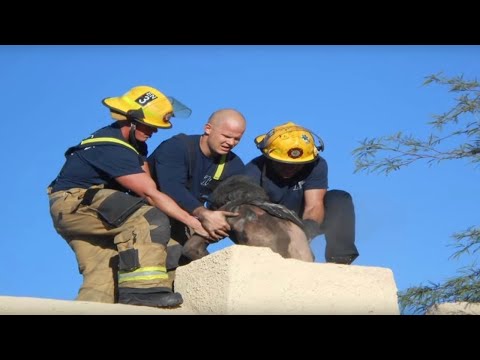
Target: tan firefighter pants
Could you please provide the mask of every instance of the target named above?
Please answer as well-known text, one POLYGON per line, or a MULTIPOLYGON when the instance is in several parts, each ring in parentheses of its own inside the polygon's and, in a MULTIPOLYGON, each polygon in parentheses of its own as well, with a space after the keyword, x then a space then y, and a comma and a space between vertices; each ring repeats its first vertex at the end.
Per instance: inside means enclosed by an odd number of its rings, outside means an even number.
POLYGON ((74 188, 67 191, 60 191, 50 194, 50 211, 55 229, 68 243, 75 253, 80 272, 83 276, 83 283, 78 293, 77 300, 112 303, 116 301, 116 286, 131 288, 171 287, 166 270, 166 245, 170 236, 170 227, 168 217, 156 208, 148 205, 142 205, 119 226, 111 226, 101 218, 98 211, 103 202, 118 191, 106 189, 98 191, 89 205, 81 205, 86 190, 74 188))

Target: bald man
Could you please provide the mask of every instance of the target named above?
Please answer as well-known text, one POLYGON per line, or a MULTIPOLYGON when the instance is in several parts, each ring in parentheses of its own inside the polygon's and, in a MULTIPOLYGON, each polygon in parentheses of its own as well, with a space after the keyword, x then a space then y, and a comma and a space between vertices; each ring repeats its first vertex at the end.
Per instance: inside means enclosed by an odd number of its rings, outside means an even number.
MULTIPOLYGON (((232 150, 240 141, 246 128, 246 120, 241 113, 233 109, 222 109, 212 113, 204 127, 204 133, 200 135, 192 135, 178 134, 162 142, 148 158, 148 162, 151 173, 159 188, 164 193, 172 197, 181 207, 194 216, 198 218, 212 241, 217 241, 227 236, 230 227, 226 220, 227 216, 236 216, 236 214, 225 211, 214 211, 207 209, 204 205, 208 196, 222 180, 234 175, 244 173, 244 163, 232 150)), ((188 237, 184 224, 171 219, 171 236, 177 243, 170 244, 167 265, 170 269, 177 267, 181 252, 181 247, 186 241, 188 237)), ((180 264, 188 262, 183 256, 180 264)))

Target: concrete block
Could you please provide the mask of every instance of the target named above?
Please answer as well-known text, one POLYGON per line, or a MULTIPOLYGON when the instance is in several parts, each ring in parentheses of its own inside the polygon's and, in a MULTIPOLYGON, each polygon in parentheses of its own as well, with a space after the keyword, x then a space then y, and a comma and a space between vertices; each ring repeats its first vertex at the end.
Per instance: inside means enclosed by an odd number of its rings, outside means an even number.
POLYGON ((357 314, 379 314, 398 315, 399 311, 396 286, 392 271, 387 268, 302 262, 294 259, 285 259, 267 248, 233 245, 229 247, 177 269, 175 284, 175 290, 181 293, 185 301, 184 306, 199 314, 357 314))

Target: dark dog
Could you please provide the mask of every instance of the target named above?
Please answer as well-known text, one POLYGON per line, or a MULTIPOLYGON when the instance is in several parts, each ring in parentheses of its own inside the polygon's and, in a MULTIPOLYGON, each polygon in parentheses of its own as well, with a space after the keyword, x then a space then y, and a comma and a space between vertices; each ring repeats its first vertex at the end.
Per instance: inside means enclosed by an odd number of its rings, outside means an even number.
MULTIPOLYGON (((285 258, 292 258, 310 262, 315 261, 307 239, 302 227, 302 222, 295 213, 280 205, 271 203, 263 188, 256 184, 247 176, 237 175, 222 181, 210 196, 211 210, 224 210, 239 213, 238 217, 231 217, 227 219, 231 227, 229 237, 235 244, 255 246, 268 247, 285 258)), ((191 260, 199 259, 209 254, 207 247, 209 243, 205 238, 195 234, 185 243, 182 254, 191 260)))

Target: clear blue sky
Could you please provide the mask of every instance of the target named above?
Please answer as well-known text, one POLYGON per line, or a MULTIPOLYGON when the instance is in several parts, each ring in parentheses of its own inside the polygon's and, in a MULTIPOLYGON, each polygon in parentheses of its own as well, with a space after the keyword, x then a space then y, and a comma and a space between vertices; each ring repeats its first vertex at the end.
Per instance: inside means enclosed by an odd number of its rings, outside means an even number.
MULTIPOLYGON (((3 136, 0 143, 3 169, 0 181, 3 192, 2 229, 0 259, 0 295, 74 299, 81 282, 74 254, 54 229, 50 218, 46 188, 63 165, 65 149, 111 121, 107 109, 100 103, 104 97, 119 96, 136 85, 151 85, 187 104, 194 111, 189 119, 173 119, 173 129, 160 131, 148 141, 150 152, 163 140, 179 132, 201 133, 209 114, 220 108, 236 108, 246 116, 248 124, 244 138, 235 150, 245 162, 260 154, 253 144, 254 137, 281 123, 292 121, 309 128, 322 137, 326 145, 323 155, 329 163, 329 187, 348 190, 353 196, 357 218, 357 243, 360 253, 355 265, 392 268, 399 291, 429 281, 441 281, 455 274, 455 270, 469 261, 448 260, 452 252, 450 234, 478 224, 479 170, 465 161, 443 163, 429 168, 426 163, 419 163, 388 176, 372 174, 354 174, 354 159, 351 153, 363 138, 392 134, 399 130, 419 135, 428 135, 430 116, 448 110, 452 103, 452 96, 439 86, 421 87, 425 76, 441 71, 450 76, 462 74, 472 78, 480 76, 480 46, 0 46, 0 96, 3 136)), ((318 262, 323 262, 324 238, 319 236, 312 244, 318 262)), ((215 250, 231 244, 229 239, 209 248, 215 250)))

